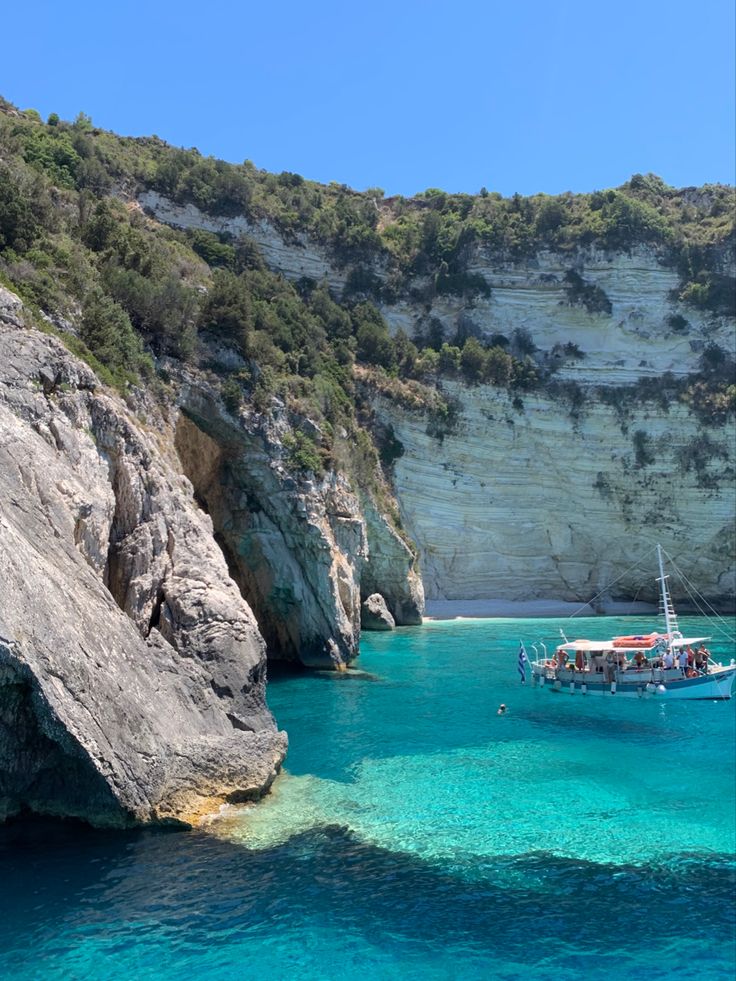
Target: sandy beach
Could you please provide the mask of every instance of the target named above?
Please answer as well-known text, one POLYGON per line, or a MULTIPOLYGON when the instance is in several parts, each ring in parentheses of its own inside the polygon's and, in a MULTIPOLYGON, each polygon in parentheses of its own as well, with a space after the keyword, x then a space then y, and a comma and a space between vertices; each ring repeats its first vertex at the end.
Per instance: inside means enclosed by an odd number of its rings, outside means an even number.
POLYGON ((654 605, 638 602, 612 602, 601 604, 596 610, 589 605, 559 600, 541 600, 519 601, 486 599, 482 600, 426 600, 425 620, 441 620, 462 618, 479 619, 488 618, 577 617, 591 617, 601 615, 614 615, 616 616, 657 614, 657 609, 654 605))

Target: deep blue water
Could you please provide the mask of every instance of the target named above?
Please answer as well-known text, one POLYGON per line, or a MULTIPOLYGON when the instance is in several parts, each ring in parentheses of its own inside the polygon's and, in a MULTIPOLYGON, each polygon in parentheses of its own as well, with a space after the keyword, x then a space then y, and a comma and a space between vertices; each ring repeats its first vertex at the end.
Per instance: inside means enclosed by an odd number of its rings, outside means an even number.
MULTIPOLYGON (((256 976, 260 979, 475 979, 528 977, 557 979, 732 978, 736 967, 735 701, 667 703, 551 693, 520 686, 515 668, 519 639, 555 641, 561 620, 440 622, 365 639, 359 665, 365 675, 274 677, 268 701, 292 741, 285 772, 264 804, 227 815, 204 830, 188 833, 103 834, 64 826, 12 827, 0 833, 0 977, 19 979, 219 979, 256 976), (506 716, 495 715, 501 701, 510 707, 506 716)), ((645 621, 576 620, 574 634, 596 638, 645 628, 645 621)), ((733 650, 714 642, 715 653, 729 659, 733 650)), ((683 618, 685 633, 700 626, 683 618)))

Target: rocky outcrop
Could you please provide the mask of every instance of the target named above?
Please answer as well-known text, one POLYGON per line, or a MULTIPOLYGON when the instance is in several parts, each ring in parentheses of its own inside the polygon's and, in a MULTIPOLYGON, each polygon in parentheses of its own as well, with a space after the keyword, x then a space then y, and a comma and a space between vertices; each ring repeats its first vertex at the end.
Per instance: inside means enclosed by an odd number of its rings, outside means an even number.
POLYGON ((374 593, 381 593, 397 626, 421 624, 425 605, 424 588, 415 553, 389 519, 376 505, 375 501, 364 494, 361 503, 368 544, 368 557, 361 570, 361 596, 365 598, 374 593))
POLYGON ((363 603, 361 607, 361 625, 364 630, 380 631, 393 630, 396 626, 395 621, 388 609, 384 599, 379 593, 374 593, 367 598, 363 603))
POLYGON ((195 505, 190 484, 167 461, 160 444, 164 420, 151 416, 154 428, 147 433, 119 399, 103 393, 93 373, 54 339, 24 327, 18 299, 0 289, 0 552, 3 562, 0 644, 0 818, 25 811, 82 818, 95 824, 121 826, 150 821, 192 823, 222 803, 261 795, 275 776, 285 752, 285 736, 277 731, 265 703, 265 650, 254 617, 240 595, 212 535, 212 521, 195 505))
POLYGON ((243 418, 241 423, 225 411, 207 388, 194 386, 182 390, 185 412, 177 426, 176 445, 185 470, 192 481, 199 499, 210 513, 232 571, 256 613, 271 656, 316 667, 337 667, 355 658, 358 648, 360 624, 360 597, 356 564, 365 552, 365 536, 357 505, 344 479, 334 474, 326 484, 294 480, 279 463, 280 445, 277 434, 259 419, 243 418))
POLYGON ((290 430, 283 409, 264 417, 245 409, 235 416, 224 408, 217 393, 201 375, 180 378, 180 402, 183 411, 176 430, 176 449, 200 501, 209 513, 232 572, 255 614, 272 658, 297 661, 311 667, 342 667, 358 655, 361 619, 361 599, 380 587, 398 623, 420 623, 424 606, 423 591, 411 551, 370 498, 358 499, 345 476, 332 472, 320 480, 293 474, 287 465, 284 438, 290 430))

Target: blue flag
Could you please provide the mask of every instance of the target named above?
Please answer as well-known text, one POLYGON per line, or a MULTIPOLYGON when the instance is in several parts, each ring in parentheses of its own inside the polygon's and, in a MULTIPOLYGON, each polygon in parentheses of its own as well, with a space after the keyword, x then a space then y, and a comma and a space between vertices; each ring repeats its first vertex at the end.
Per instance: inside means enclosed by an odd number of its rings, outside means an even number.
POLYGON ((523 685, 526 681, 526 664, 528 659, 523 642, 520 642, 520 646, 518 658, 518 670, 521 677, 521 682, 523 685))

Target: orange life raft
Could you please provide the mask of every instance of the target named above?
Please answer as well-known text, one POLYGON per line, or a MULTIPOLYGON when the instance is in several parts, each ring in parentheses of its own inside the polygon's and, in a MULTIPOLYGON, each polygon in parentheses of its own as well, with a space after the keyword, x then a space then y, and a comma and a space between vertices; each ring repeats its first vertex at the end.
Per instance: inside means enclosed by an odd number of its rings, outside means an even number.
POLYGON ((626 648, 649 649, 653 648, 661 637, 658 633, 654 632, 648 635, 638 635, 622 636, 614 638, 612 644, 613 648, 626 648))

